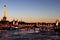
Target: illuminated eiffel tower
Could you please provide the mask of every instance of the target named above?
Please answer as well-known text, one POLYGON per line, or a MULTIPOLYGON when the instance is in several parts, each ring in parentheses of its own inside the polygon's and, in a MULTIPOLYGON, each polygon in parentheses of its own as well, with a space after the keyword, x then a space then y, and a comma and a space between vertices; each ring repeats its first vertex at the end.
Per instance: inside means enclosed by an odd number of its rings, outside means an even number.
POLYGON ((7 17, 6 16, 6 5, 4 5, 4 12, 3 21, 6 21, 7 17))

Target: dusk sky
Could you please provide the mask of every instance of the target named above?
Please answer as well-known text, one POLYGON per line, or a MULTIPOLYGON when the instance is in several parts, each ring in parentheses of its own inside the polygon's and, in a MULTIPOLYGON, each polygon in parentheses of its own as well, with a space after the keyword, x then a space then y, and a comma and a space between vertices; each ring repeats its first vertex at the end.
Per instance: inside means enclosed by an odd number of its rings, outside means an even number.
POLYGON ((60 0, 0 0, 0 19, 2 19, 4 11, 4 4, 6 4, 6 5, 7 19, 9 20, 16 19, 28 22, 54 22, 56 20, 54 19, 59 19, 60 21, 60 0))

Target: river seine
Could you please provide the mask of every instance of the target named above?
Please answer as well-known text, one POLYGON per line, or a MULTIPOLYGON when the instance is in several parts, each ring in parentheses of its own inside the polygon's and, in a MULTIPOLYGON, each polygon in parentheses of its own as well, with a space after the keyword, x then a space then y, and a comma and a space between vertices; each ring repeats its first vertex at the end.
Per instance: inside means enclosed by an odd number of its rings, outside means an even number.
POLYGON ((60 33, 56 32, 50 32, 52 31, 46 32, 40 32, 38 33, 34 32, 30 32, 30 33, 27 31, 14 30, 0 30, 0 40, 60 40, 60 33))

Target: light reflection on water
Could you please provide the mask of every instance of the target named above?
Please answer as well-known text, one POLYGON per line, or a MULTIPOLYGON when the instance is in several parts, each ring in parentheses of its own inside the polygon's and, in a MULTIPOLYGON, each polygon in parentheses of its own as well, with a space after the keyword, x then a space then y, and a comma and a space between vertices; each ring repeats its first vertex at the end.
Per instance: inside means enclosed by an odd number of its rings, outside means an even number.
POLYGON ((17 30, 0 30, 0 40, 60 40, 60 33, 52 32, 46 32, 34 33, 25 33, 24 31, 22 35, 21 31, 17 30))

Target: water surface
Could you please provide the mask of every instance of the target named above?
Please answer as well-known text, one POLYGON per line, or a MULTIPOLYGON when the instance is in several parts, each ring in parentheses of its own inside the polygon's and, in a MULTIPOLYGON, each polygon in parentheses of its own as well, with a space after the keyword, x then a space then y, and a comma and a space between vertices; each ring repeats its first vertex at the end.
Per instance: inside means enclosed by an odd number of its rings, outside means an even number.
POLYGON ((30 33, 27 31, 13 30, 0 30, 0 40, 60 40, 60 33, 54 32, 45 32, 35 33, 30 32, 32 33, 30 33))

